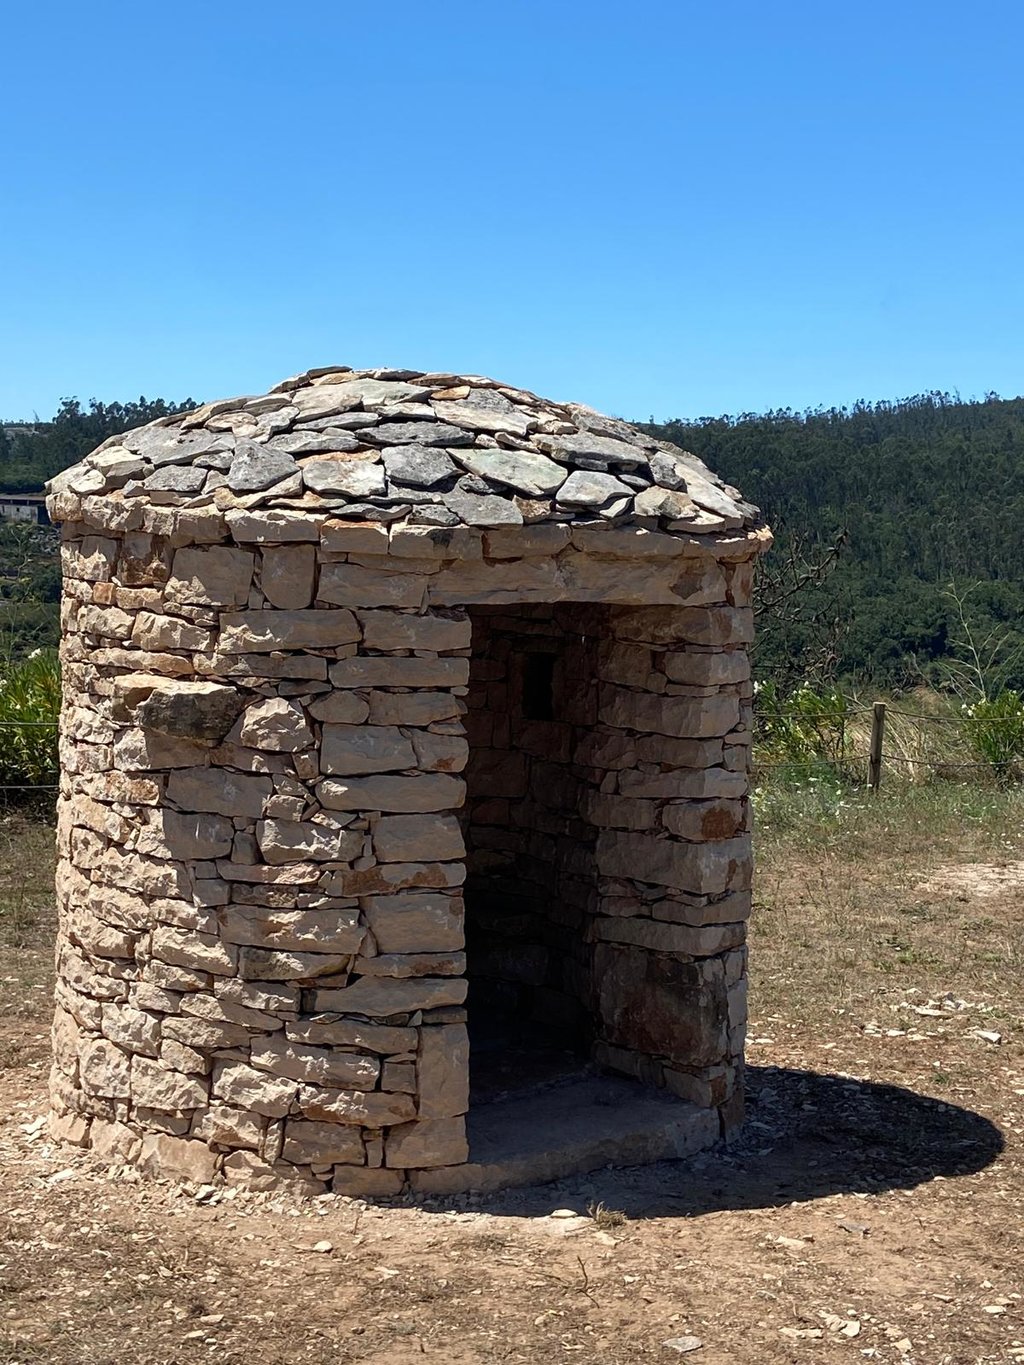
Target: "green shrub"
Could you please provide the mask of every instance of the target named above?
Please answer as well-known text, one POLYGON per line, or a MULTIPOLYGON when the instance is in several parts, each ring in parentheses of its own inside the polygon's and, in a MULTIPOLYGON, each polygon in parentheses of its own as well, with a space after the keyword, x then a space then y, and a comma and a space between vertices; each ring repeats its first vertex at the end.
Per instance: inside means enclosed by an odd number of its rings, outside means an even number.
POLYGON ((782 693, 773 683, 755 684, 756 745, 755 766, 795 775, 817 772, 820 776, 844 771, 848 761, 849 700, 835 689, 815 690, 806 684, 787 694, 782 693))
POLYGON ((0 786, 9 787, 27 786, 34 787, 48 786, 58 781, 57 724, 60 706, 60 673, 57 652, 52 649, 37 649, 25 658, 0 670, 0 786))
POLYGON ((971 747, 981 761, 991 764, 997 776, 1004 779, 1018 775, 1024 764, 1024 693, 1011 689, 1004 689, 991 699, 982 699, 962 707, 964 733, 971 747))

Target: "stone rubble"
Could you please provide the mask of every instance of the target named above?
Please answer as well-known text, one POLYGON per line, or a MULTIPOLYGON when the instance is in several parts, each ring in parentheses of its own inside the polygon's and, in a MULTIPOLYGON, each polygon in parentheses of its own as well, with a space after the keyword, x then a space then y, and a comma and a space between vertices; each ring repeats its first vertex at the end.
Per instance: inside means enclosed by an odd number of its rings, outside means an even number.
POLYGON ((744 928, 750 905, 749 808, 751 564, 771 541, 754 510, 695 459, 619 421, 474 377, 334 369, 301 375, 262 397, 218 402, 113 439, 50 485, 50 515, 62 524, 64 699, 58 829, 60 922, 52 1087, 53 1131, 67 1140, 119 1153, 151 1174, 374 1197, 430 1187, 431 1172, 466 1162, 469 1096, 464 891, 471 899, 473 1003, 488 996, 529 1026, 578 1038, 598 1063, 719 1112, 724 1130, 739 1122, 745 998, 744 928))

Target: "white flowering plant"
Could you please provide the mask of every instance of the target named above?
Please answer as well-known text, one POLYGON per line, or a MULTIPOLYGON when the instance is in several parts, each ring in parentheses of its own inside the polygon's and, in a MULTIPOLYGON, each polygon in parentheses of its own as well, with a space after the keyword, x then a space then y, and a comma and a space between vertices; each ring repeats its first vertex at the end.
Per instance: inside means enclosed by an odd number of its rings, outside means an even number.
POLYGON ((755 766, 790 769, 791 775, 808 777, 816 772, 819 777, 841 773, 847 765, 849 700, 837 689, 826 687, 816 689, 805 683, 792 692, 784 692, 770 681, 755 683, 755 766))
POLYGON ((1024 770, 1024 693, 1006 687, 992 698, 982 698, 971 703, 964 703, 961 708, 963 730, 968 742, 981 761, 992 765, 997 776, 1004 780, 1019 778, 1024 770))

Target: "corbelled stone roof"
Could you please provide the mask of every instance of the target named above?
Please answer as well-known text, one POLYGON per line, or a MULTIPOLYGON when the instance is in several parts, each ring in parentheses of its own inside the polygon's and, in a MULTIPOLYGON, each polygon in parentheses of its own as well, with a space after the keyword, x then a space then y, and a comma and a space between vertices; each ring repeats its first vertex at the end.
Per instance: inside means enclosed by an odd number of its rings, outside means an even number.
POLYGON ((489 527, 549 521, 596 520, 709 536, 755 525, 760 514, 734 489, 724 485, 696 456, 582 405, 557 403, 483 377, 389 369, 356 370, 336 367, 312 370, 281 383, 264 396, 221 400, 115 437, 51 482, 48 491, 85 497, 108 494, 168 506, 305 510, 364 521, 421 525, 489 527))

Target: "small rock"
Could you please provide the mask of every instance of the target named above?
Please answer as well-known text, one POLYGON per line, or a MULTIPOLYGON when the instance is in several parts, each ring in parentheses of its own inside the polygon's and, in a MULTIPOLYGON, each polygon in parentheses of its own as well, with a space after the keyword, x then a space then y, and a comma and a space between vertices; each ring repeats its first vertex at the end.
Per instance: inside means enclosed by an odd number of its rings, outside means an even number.
POLYGON ((559 1208, 552 1211, 549 1217, 562 1219, 567 1218, 575 1218, 580 1216, 575 1210, 567 1208, 559 1208))
POLYGON ((837 1225, 842 1229, 855 1235, 865 1236, 869 1234, 870 1229, 868 1225, 862 1224, 846 1219, 839 1219, 837 1225))
POLYGON ((198 456, 194 462, 197 467, 205 468, 209 470, 224 473, 229 469, 234 458, 233 451, 224 450, 212 452, 198 456))
POLYGON ((558 491, 556 500, 561 506, 601 507, 613 500, 632 496, 632 491, 618 479, 606 473, 577 470, 571 474, 558 491))
POLYGON ((303 423, 303 430, 312 431, 366 429, 377 424, 380 419, 379 415, 373 412, 355 411, 338 413, 330 416, 313 419, 303 423))
POLYGON ((238 730, 239 742, 248 747, 276 752, 294 752, 312 746, 314 739, 303 709, 298 703, 282 697, 260 699, 244 712, 238 730))
POLYGON ((415 508, 409 517, 410 524, 442 526, 456 526, 460 524, 459 518, 446 508, 427 505, 420 508, 415 508))
POLYGON ((382 423, 366 434, 377 444, 383 446, 390 446, 402 444, 416 444, 426 446, 457 446, 471 444, 473 437, 461 428, 434 421, 395 421, 382 423))
POLYGON ((518 450, 468 450, 455 452, 459 462, 473 474, 511 488, 523 494, 535 497, 554 492, 566 482, 568 470, 537 452, 518 450))
POLYGON ((507 524, 522 524, 522 515, 515 503, 505 498, 494 495, 479 495, 458 491, 445 495, 444 502, 448 509, 456 514, 467 524, 486 527, 507 524))
POLYGON ((322 430, 303 430, 278 436, 273 442, 272 448, 292 455, 326 452, 354 452, 360 448, 361 442, 348 431, 339 427, 329 427, 322 430))
POLYGON ((646 489, 638 494, 634 503, 634 511, 641 516, 665 516, 675 519, 684 519, 696 510, 696 505, 688 495, 680 491, 663 489, 655 486, 646 489))
POLYGON ((495 493, 494 486, 485 479, 476 475, 468 474, 458 481, 458 492, 484 496, 495 493))
POLYGON ((334 515, 349 520, 370 520, 378 522, 388 522, 401 519, 407 516, 412 509, 409 502, 386 504, 358 501, 345 504, 332 504, 334 515))
POLYGON ((357 497, 364 497, 385 493, 384 471, 379 464, 369 458, 347 457, 335 458, 314 458, 303 466, 303 478, 307 488, 320 493, 341 493, 357 497))
POLYGON ((111 479, 123 479, 135 477, 145 471, 146 463, 141 457, 135 456, 125 448, 120 446, 114 446, 88 456, 88 464, 111 479))
POLYGON ((232 491, 238 493, 254 492, 267 488, 285 478, 298 472, 298 466, 290 454, 243 440, 237 443, 235 456, 227 474, 227 484, 232 491))
POLYGON ((711 472, 699 459, 688 452, 676 451, 657 451, 650 456, 649 463, 656 484, 663 488, 674 490, 686 491, 686 479, 696 473, 709 477, 711 472))
POLYGON ((853 1338, 859 1335, 861 1328, 860 1322, 855 1319, 848 1319, 834 1313, 822 1313, 821 1316, 828 1331, 849 1338, 853 1338))
POLYGON ((667 1340, 662 1344, 665 1348, 673 1350, 681 1354, 693 1352, 703 1347, 703 1341, 697 1337, 688 1335, 667 1340))
MULTIPOLYGON (((89 495, 103 492, 108 486, 108 476, 99 470, 88 467, 71 475, 69 486, 72 491, 80 495, 89 495)), ((140 470, 147 468, 144 463, 140 461, 140 470)), ((126 478, 123 482, 128 482, 126 478)))
POLYGON ((330 1253, 333 1249, 333 1243, 328 1240, 321 1240, 314 1243, 310 1249, 313 1253, 323 1254, 330 1253))
POLYGON ((581 432, 573 435, 552 437, 537 436, 534 443, 543 450, 568 463, 579 464, 582 459, 598 460, 604 468, 616 464, 631 464, 643 462, 647 457, 645 438, 640 432, 635 432, 635 441, 625 441, 588 432, 581 432))
POLYGON ((523 436, 537 425, 537 418, 530 412, 512 403, 502 395, 486 390, 477 390, 469 394, 466 399, 438 400, 438 394, 434 395, 434 409, 442 419, 447 419, 470 431, 514 433, 523 436))
POLYGON ((173 492, 190 495, 197 493, 202 489, 208 471, 191 465, 169 465, 159 469, 144 480, 142 485, 149 494, 156 492, 173 492))
POLYGON ((443 450, 431 448, 421 443, 414 443, 406 445, 383 447, 382 458, 389 479, 403 485, 426 488, 432 487, 455 475, 456 467, 443 450))

